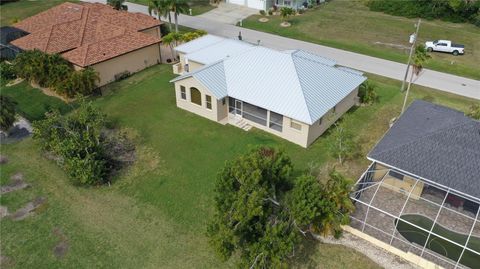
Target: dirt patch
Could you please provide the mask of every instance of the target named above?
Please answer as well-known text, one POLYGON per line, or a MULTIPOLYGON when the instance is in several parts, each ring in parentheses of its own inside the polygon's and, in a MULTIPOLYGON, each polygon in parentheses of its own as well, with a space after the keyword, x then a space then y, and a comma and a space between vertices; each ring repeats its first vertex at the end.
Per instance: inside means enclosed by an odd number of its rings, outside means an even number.
POLYGON ((411 49, 409 48, 411 47, 400 44, 388 43, 387 43, 376 41, 378 42, 374 42, 375 45, 380 45, 388 47, 396 48, 397 49, 406 50, 411 49))
POLYGON ((9 83, 6 84, 6 88, 7 87, 13 86, 20 83, 24 81, 24 79, 22 78, 18 78, 14 80, 9 82, 9 83))
POLYGON ((46 203, 46 198, 42 197, 38 197, 32 201, 28 203, 23 207, 19 209, 13 214, 12 213, 11 218, 15 221, 23 220, 33 214, 35 210, 36 210, 40 207, 46 203))
POLYGON ((54 228, 52 232, 52 233, 58 237, 59 241, 54 247, 53 249, 53 253, 57 259, 60 259, 64 257, 67 253, 69 249, 68 239, 60 228, 54 228))
POLYGON ((0 255, 0 268, 12 268, 14 266, 14 262, 12 258, 2 255, 0 255))
POLYGON ((26 188, 30 186, 30 185, 26 183, 23 179, 23 174, 21 173, 17 173, 12 176, 11 177, 12 182, 9 184, 5 186, 1 186, 0 189, 0 194, 3 194, 18 190, 26 188))
POLYGON ((8 158, 6 156, 2 155, 0 155, 0 164, 4 164, 8 163, 8 158))
POLYGON ((67 103, 69 103, 76 100, 73 98, 68 98, 60 95, 56 93, 52 90, 48 88, 41 87, 41 86, 37 84, 32 82, 31 85, 34 88, 40 89, 44 94, 50 96, 58 98, 67 103))
POLYGON ((279 25, 282 27, 290 27, 291 25, 291 23, 287 22, 283 22, 279 25))
POLYGON ((2 219, 7 216, 9 215, 8 208, 4 206, 0 206, 0 219, 2 219))

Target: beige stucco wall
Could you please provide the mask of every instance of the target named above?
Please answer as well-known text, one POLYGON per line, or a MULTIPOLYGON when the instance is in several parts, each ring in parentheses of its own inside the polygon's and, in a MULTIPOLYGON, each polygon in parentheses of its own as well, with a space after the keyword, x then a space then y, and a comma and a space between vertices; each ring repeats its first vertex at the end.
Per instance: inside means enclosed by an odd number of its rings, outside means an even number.
POLYGON ((329 128, 333 124, 357 102, 358 97, 358 87, 348 95, 341 101, 336 105, 334 114, 331 110, 327 115, 322 116, 321 124, 319 124, 319 120, 310 126, 308 137, 307 146, 311 144, 329 128))
MULTIPOLYGON (((196 70, 204 66, 205 65, 191 60, 188 60, 189 70, 189 72, 196 70)), ((179 59, 180 59, 179 61, 182 66, 182 70, 185 70, 186 59, 186 55, 183 53, 178 52, 179 59)))
POLYGON ((93 68, 99 73, 100 81, 96 86, 102 86, 109 83, 114 81, 115 75, 127 71, 134 73, 140 71, 148 67, 156 64, 160 62, 159 49, 159 44, 154 44, 147 47, 113 58, 106 61, 95 64, 91 66, 93 68))
POLYGON ((184 109, 188 111, 217 122, 220 121, 226 117, 227 103, 223 106, 222 100, 217 100, 213 94, 194 78, 190 77, 177 82, 175 82, 175 87, 176 101, 177 107, 184 109), (202 106, 198 105, 191 102, 190 89, 191 87, 195 87, 200 91, 202 100, 202 106), (210 95, 212 98, 212 109, 208 109, 206 106, 206 95, 210 95), (187 99, 185 100, 181 98, 181 86, 184 86, 186 89, 186 95, 187 99))
POLYGON ((140 32, 154 36, 160 38, 161 36, 160 27, 158 26, 156 27, 155 27, 147 29, 140 31, 140 32))

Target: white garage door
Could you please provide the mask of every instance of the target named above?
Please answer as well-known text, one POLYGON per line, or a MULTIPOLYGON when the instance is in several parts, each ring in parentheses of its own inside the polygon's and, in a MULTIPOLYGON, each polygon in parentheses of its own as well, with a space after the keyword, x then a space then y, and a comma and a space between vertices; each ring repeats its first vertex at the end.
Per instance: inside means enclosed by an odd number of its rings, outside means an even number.
POLYGON ((228 0, 228 3, 240 5, 244 5, 243 6, 245 5, 245 0, 228 0))
POLYGON ((262 10, 264 9, 265 0, 247 0, 247 6, 251 8, 262 10))

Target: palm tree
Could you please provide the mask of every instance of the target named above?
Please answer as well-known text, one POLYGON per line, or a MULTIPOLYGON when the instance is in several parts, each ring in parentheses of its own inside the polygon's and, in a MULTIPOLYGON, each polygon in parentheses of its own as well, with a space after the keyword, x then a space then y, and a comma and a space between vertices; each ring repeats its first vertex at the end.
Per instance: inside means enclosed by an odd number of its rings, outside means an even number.
POLYGON ((116 10, 126 10, 128 9, 127 5, 124 4, 125 0, 107 0, 107 4, 111 6, 116 10))
POLYGON ((175 50, 174 51, 174 46, 177 46, 178 42, 183 40, 183 35, 175 32, 176 33, 170 33, 164 36, 162 39, 163 44, 170 46, 171 52, 172 52, 172 56, 175 60, 176 59, 175 50))
POLYGON ((175 25, 175 32, 179 33, 178 32, 178 17, 180 13, 184 13, 188 12, 189 7, 188 3, 184 0, 165 0, 169 3, 168 4, 170 11, 174 13, 175 25))
POLYGON ((169 0, 149 0, 148 5, 148 11, 150 15, 154 14, 157 15, 158 20, 161 20, 161 16, 167 17, 169 21, 169 29, 171 32, 171 18, 169 10, 168 1, 169 0))
POLYGON ((426 49, 424 45, 418 45, 415 49, 415 51, 413 57, 412 71, 405 96, 401 114, 404 112, 409 93, 413 78, 414 75, 418 77, 421 73, 423 69, 423 66, 426 61, 432 57, 428 54, 426 49))

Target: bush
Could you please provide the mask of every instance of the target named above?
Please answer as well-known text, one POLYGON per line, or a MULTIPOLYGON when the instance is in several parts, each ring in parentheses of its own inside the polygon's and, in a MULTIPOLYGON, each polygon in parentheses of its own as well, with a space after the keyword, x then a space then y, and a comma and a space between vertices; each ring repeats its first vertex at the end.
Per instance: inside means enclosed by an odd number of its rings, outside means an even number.
POLYGON ((6 131, 12 127, 15 121, 16 109, 15 110, 16 103, 10 98, 6 96, 0 95, 0 128, 1 130, 6 131))
POLYGON ((92 68, 86 68, 79 71, 75 71, 70 63, 63 58, 58 54, 48 54, 38 50, 32 50, 20 53, 14 61, 14 69, 16 74, 20 77, 24 78, 28 81, 37 83, 42 87, 48 87, 57 93, 68 97, 72 97, 78 94, 85 95, 91 94, 95 87, 95 83, 99 80, 98 75, 92 68))
POLYGON ((473 104, 469 107, 469 111, 465 114, 468 116, 474 119, 480 120, 480 105, 478 104, 473 104))
POLYGON ((273 15, 273 10, 271 9, 268 10, 268 15, 271 15, 269 16, 273 15))
POLYGON ((102 133, 105 123, 105 116, 101 113, 89 103, 83 102, 77 110, 66 116, 61 116, 58 111, 54 111, 48 114, 45 120, 34 122, 33 136, 41 145, 43 149, 52 153, 59 157, 59 163, 67 173, 75 184, 84 185, 92 185, 106 182, 109 169, 105 145, 106 138, 102 133))
POLYGON ((376 91, 377 86, 373 83, 366 81, 360 85, 358 95, 360 99, 360 102, 364 104, 372 104, 377 101, 378 97, 376 91))
POLYGON ((5 81, 11 80, 16 78, 15 70, 14 69, 13 65, 10 64, 4 61, 0 63, 0 71, 2 82, 5 81))
POLYGON ((261 10, 259 11, 260 15, 265 16, 266 14, 267 13, 263 10, 261 10))
POLYGON ((373 11, 380 11, 388 14, 407 17, 411 18, 418 17, 429 19, 440 19, 453 22, 469 22, 477 24, 479 15, 478 13, 480 9, 480 1, 474 1, 452 0, 448 1, 428 0, 422 0, 424 1, 416 0, 394 1, 386 0, 371 0, 367 2, 367 6, 373 11))

